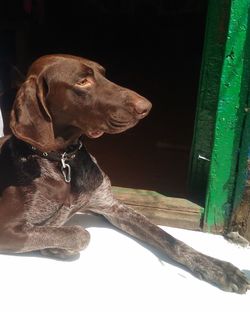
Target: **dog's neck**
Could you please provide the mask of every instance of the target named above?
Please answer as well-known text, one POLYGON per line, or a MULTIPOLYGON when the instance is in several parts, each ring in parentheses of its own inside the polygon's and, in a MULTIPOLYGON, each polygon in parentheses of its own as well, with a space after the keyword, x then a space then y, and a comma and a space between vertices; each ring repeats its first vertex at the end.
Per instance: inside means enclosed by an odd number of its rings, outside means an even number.
POLYGON ((55 123, 53 126, 55 140, 54 138, 55 145, 55 148, 52 150, 60 152, 67 150, 68 147, 75 144, 76 141, 82 136, 82 132, 80 129, 73 126, 69 126, 59 125, 55 123))
MULTIPOLYGON (((4 158, 11 159, 11 166, 6 172, 10 171, 20 176, 20 181, 25 184, 27 180, 31 182, 35 179, 41 176, 41 172, 40 168, 44 163, 51 162, 55 162, 54 170, 60 171, 64 178, 65 182, 69 184, 73 193, 75 194, 79 194, 86 191, 92 191, 101 185, 103 178, 102 173, 98 166, 86 149, 83 143, 83 137, 81 137, 64 151, 60 151, 48 152, 48 156, 43 154, 44 152, 38 149, 34 150, 31 145, 24 141, 23 141, 12 135, 4 143, 2 147, 2 157, 4 158), (16 170, 16 165, 20 170, 16 170)), ((8 179, 4 182, 8 183, 8 179)))
POLYGON ((65 181, 65 182, 70 183, 71 179, 71 168, 69 162, 73 161, 76 156, 77 156, 78 152, 84 148, 83 141, 83 137, 78 138, 75 142, 68 146, 65 150, 55 151, 47 151, 49 152, 42 151, 26 142, 19 139, 14 136, 13 135, 14 144, 19 147, 23 147, 22 150, 24 150, 27 155, 25 156, 35 155, 40 156, 38 157, 44 158, 50 161, 57 162, 58 162, 61 168, 61 171, 64 177, 65 181))

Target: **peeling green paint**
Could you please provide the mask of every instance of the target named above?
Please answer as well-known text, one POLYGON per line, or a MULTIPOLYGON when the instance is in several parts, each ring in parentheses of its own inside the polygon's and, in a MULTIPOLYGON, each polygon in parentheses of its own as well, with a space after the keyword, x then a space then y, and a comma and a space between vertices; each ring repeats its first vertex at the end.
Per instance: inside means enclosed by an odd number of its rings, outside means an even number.
MULTIPOLYGON (((193 142, 192 157, 190 169, 190 182, 192 194, 199 194, 200 203, 205 203, 204 222, 204 229, 223 230, 227 224, 233 207, 233 201, 236 205, 236 197, 240 198, 244 178, 241 172, 244 168, 239 161, 239 156, 242 146, 242 136, 244 123, 246 119, 246 109, 249 79, 248 75, 249 41, 249 16, 250 0, 209 0, 206 34, 200 85, 198 99, 194 141, 193 142), (210 160, 206 162, 200 155, 210 160)), ((243 163, 246 162, 246 146, 242 155, 243 163)))
POLYGON ((249 169, 248 163, 250 160, 250 92, 249 88, 250 76, 250 18, 248 17, 247 33, 246 37, 245 52, 245 60, 243 78, 244 88, 247 93, 247 97, 246 104, 244 107, 243 125, 242 129, 243 129, 240 143, 239 154, 239 158, 237 166, 237 177, 236 186, 234 194, 233 212, 239 207, 241 203, 242 197, 244 193, 247 181, 250 181, 249 173, 248 169, 249 169))
POLYGON ((210 0, 208 6, 207 21, 204 48, 203 49, 203 58, 197 102, 197 108, 195 125, 191 156, 189 175, 189 179, 190 193, 192 198, 198 201, 201 205, 205 206, 205 201, 210 164, 209 160, 211 159, 215 124, 215 120, 218 104, 219 85, 220 85, 223 61, 225 53, 225 47, 227 38, 227 34, 229 15, 230 0, 223 0, 219 1, 219 6, 217 0, 210 0))
MULTIPOLYGON (((218 97, 218 106, 215 121, 215 126, 211 159, 206 200, 204 220, 205 226, 209 229, 213 227, 221 228, 225 227, 232 211, 235 186, 237 174, 237 165, 239 157, 239 151, 242 133, 243 121, 246 113, 245 109, 247 101, 248 85, 248 78, 246 72, 246 65, 248 57, 248 47, 246 47, 247 42, 250 0, 232 0, 231 4, 228 8, 229 12, 228 31, 225 48, 224 58, 222 64, 222 69, 218 97)), ((211 2, 216 2, 218 6, 218 1, 211 0, 211 2)))
MULTIPOLYGON (((250 175, 249 177, 250 172, 248 168, 248 162, 250 162, 250 98, 248 93, 248 99, 247 106, 245 109, 245 114, 243 124, 243 132, 240 144, 240 150, 239 159, 237 167, 237 177, 236 186, 234 194, 233 212, 236 209, 240 206, 247 182, 248 181, 250 180, 250 175)), ((250 50, 250 46, 248 45, 248 46, 250 50)), ((249 76, 249 71, 248 73, 248 78, 249 76)), ((250 204, 249 202, 249 206, 250 208, 250 204)))

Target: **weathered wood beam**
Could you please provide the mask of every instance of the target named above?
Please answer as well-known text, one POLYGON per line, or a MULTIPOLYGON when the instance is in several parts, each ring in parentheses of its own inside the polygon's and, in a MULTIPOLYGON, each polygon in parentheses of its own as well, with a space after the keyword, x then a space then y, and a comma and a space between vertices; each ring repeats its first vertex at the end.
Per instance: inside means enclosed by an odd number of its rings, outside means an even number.
POLYGON ((201 218, 203 212, 203 208, 196 204, 186 199, 181 198, 177 198, 167 197, 154 191, 150 191, 137 189, 124 188, 120 187, 113 187, 113 192, 116 198, 117 198, 127 205, 130 206, 137 211, 141 213, 147 217, 156 224, 177 227, 187 229, 197 230, 201 230, 200 226, 201 218))

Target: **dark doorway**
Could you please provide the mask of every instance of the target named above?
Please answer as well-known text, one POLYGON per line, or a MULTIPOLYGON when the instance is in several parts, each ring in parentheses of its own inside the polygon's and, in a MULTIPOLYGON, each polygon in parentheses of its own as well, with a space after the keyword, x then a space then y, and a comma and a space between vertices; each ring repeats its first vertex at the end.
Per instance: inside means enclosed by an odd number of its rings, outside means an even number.
MULTIPOLYGON (((190 151, 193 132, 197 91, 201 61, 206 11, 206 1, 192 0, 172 1, 150 0, 129 0, 119 1, 105 0, 66 1, 38 1, 23 1, 26 6, 24 16, 28 23, 27 31, 28 55, 22 55, 25 62, 29 63, 36 58, 44 54, 57 53, 66 53, 79 55, 97 61, 107 69, 107 77, 117 83, 134 90, 151 100, 153 107, 151 114, 136 127, 122 134, 111 136, 107 135, 95 140, 86 140, 87 149, 97 158, 100 165, 110 177, 114 185, 136 188, 155 190, 170 196, 187 196, 187 177, 190 151)), ((23 58, 19 55, 18 60, 23 58)))

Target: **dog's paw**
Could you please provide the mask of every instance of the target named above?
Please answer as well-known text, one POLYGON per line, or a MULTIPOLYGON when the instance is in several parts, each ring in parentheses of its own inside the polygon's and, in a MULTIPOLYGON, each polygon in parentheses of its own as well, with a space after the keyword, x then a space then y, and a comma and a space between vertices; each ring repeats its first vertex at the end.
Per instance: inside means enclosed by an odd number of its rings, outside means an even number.
POLYGON ((202 264, 198 260, 199 265, 197 265, 193 271, 194 275, 201 279, 213 284, 225 291, 238 293, 242 294, 246 293, 249 288, 250 290, 250 283, 244 273, 240 271, 237 267, 228 262, 221 261, 217 259, 206 257, 205 262, 203 258, 202 264))
POLYGON ((71 251, 63 249, 55 248, 48 248, 46 249, 40 250, 41 254, 46 257, 53 258, 55 258, 65 260, 74 260, 79 258, 80 254, 79 252, 75 251, 71 251))

